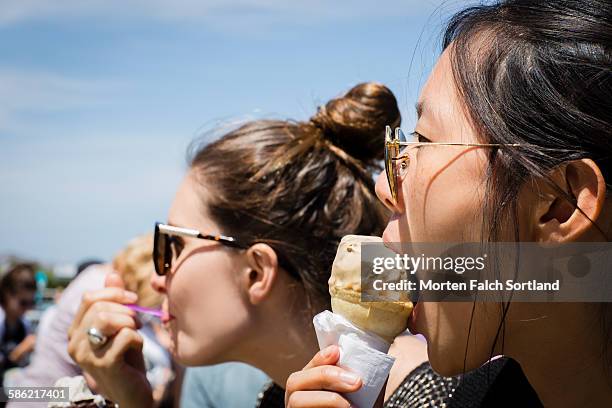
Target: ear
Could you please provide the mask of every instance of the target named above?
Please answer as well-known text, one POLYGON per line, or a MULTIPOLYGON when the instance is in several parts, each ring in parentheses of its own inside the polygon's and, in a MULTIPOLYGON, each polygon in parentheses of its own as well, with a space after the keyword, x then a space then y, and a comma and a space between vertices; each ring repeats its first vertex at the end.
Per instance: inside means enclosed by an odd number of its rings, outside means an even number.
POLYGON ((603 176, 598 166, 590 159, 582 159, 568 162, 558 167, 551 172, 551 178, 557 186, 571 197, 573 202, 569 201, 548 183, 544 181, 536 182, 536 189, 539 190, 535 197, 536 202, 532 213, 533 239, 537 242, 560 243, 578 241, 580 237, 594 227, 591 221, 596 221, 600 215, 605 202, 606 185, 603 176))
POLYGON ((270 294, 278 274, 278 259, 275 251, 268 244, 258 243, 247 249, 246 253, 246 257, 248 265, 248 269, 246 278, 247 284, 246 283, 248 297, 251 303, 255 305, 259 304, 267 298, 270 294))

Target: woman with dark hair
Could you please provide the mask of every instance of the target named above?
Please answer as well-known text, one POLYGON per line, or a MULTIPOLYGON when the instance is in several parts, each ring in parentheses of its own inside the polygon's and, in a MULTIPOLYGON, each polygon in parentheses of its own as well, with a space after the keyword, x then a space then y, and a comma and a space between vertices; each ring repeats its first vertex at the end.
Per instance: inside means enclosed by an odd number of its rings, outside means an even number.
MULTIPOLYGON (((375 184, 371 174, 383 157, 383 150, 378 141, 387 122, 399 126, 400 116, 395 97, 388 88, 376 83, 365 83, 354 87, 344 96, 331 100, 306 122, 262 120, 248 123, 194 152, 187 175, 180 187, 170 210, 167 224, 157 224, 154 254, 158 276, 151 281, 156 289, 167 296, 162 320, 170 331, 173 354, 179 363, 190 366, 207 365, 229 361, 242 361, 261 369, 277 384, 284 385, 290 373, 302 368, 318 348, 311 317, 330 306, 327 283, 337 246, 342 236, 351 233, 372 235, 382 233, 387 212, 375 195, 375 184)), ((133 312, 122 304, 135 302, 132 295, 114 286, 85 296, 70 332, 69 354, 95 379, 98 390, 124 408, 150 406, 151 396, 142 365, 141 340, 135 330, 137 323, 133 312), (88 332, 100 340, 92 343, 88 332)))
MULTIPOLYGON (((444 51, 423 88, 417 106, 419 117, 414 134, 419 140, 398 153, 387 145, 390 156, 389 177, 381 175, 377 182, 377 195, 394 214, 383 235, 384 242, 536 242, 553 245, 577 242, 607 242, 612 232, 612 203, 607 195, 612 183, 612 3, 608 1, 551 0, 547 1, 513 0, 463 10, 451 20, 444 37, 444 51)), ((609 303, 487 303, 479 301, 472 303, 418 302, 411 318, 411 331, 422 333, 427 340, 430 365, 437 373, 447 376, 465 373, 481 379, 469 387, 460 385, 445 401, 452 406, 516 406, 591 407, 612 405, 611 354, 611 309, 609 303), (512 360, 486 378, 487 368, 500 366, 499 360, 488 361, 497 354, 509 357, 519 363, 535 394, 512 360)), ((360 383, 342 383, 339 379, 344 370, 335 366, 339 351, 333 347, 316 355, 305 370, 293 374, 288 381, 286 399, 288 407, 346 407, 350 404, 338 393, 358 390, 360 383)), ((426 401, 429 394, 417 385, 411 393, 426 397, 412 401, 426 401)), ((393 406, 417 406, 396 399, 393 406)))
POLYGON ((0 380, 4 379, 4 373, 10 368, 23 366, 27 365, 29 353, 34 349, 35 337, 27 323, 23 318, 26 312, 34 306, 36 289, 35 272, 35 265, 27 263, 21 263, 14 266, 4 275, 0 281, 0 380))

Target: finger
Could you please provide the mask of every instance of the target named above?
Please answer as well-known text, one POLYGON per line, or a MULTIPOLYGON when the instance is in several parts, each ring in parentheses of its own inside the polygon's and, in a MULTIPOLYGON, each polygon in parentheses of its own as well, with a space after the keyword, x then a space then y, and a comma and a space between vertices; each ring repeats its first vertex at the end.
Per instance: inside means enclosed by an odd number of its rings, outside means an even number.
POLYGON ((77 363, 83 367, 92 365, 96 361, 103 357, 106 352, 108 345, 97 347, 91 345, 87 331, 92 327, 98 329, 105 336, 111 338, 125 327, 135 329, 142 327, 139 319, 135 316, 133 311, 119 304, 107 302, 99 302, 91 308, 82 321, 81 325, 76 327, 70 336, 68 344, 68 353, 77 363), (102 309, 98 312, 96 309, 102 309))
POLYGON ((98 301, 93 304, 88 310, 83 317, 81 321, 91 320, 91 317, 98 313, 106 312, 115 313, 120 313, 133 316, 136 316, 136 312, 131 309, 123 304, 111 301, 98 301))
POLYGON ((291 374, 288 379, 286 385, 287 392, 303 391, 310 390, 324 390, 344 393, 345 392, 352 392, 358 390, 362 384, 361 378, 356 374, 342 368, 334 366, 326 365, 300 371, 291 374))
POLYGON ((136 368, 144 367, 144 361, 142 355, 142 348, 143 342, 142 338, 135 330, 125 327, 119 330, 115 336, 110 338, 106 344, 99 348, 95 348, 87 347, 89 355, 86 359, 90 362, 94 369, 93 373, 102 371, 107 373, 111 370, 125 366, 125 363, 131 363, 136 368), (130 362, 126 358, 128 353, 135 354, 140 358, 132 357, 130 362), (140 360, 143 361, 141 365, 140 360))
POLYGON ((88 373, 84 371, 83 370, 82 374, 86 381, 88 387, 92 392, 97 393, 97 383, 93 376, 88 373))
POLYGON ((116 287, 106 288, 95 291, 86 292, 81 299, 81 303, 73 321, 71 329, 75 326, 79 325, 83 316, 91 306, 97 302, 104 301, 125 304, 134 303, 138 298, 136 294, 116 287))
POLYGON ((347 400, 337 393, 325 391, 298 391, 291 395, 286 402, 286 408, 348 408, 351 406, 348 400, 347 400))
POLYGON ((93 303, 90 307, 85 310, 79 320, 75 319, 72 323, 68 331, 68 339, 72 338, 78 331, 82 331, 92 327, 92 322, 98 314, 106 312, 119 313, 125 314, 131 316, 136 316, 136 312, 127 307, 122 304, 110 301, 99 301, 93 303))
POLYGON ((143 355, 142 357, 143 340, 142 336, 137 332, 132 329, 126 328, 122 328, 112 341, 104 357, 114 362, 120 361, 124 361, 133 367, 141 371, 145 370, 143 355))
POLYGON ((120 313, 109 311, 104 311, 96 313, 95 317, 91 320, 90 327, 84 328, 85 330, 89 330, 89 328, 96 328, 105 336, 110 337, 114 336, 124 327, 136 330, 139 328, 140 324, 136 317, 125 313, 120 313))
POLYGON ((105 281, 105 287, 116 287, 121 289, 125 289, 125 285, 123 280, 119 274, 115 272, 111 272, 106 276, 105 281))
POLYGON ((340 355, 339 351, 339 347, 335 345, 331 345, 318 352, 313 358, 303 369, 307 369, 319 366, 326 365, 334 365, 338 362, 340 355))

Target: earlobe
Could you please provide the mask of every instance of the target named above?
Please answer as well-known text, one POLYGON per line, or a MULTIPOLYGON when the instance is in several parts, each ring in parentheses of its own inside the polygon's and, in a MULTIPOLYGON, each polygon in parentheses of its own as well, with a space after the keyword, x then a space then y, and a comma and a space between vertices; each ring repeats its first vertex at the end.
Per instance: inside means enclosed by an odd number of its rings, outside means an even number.
POLYGON ((566 195, 562 194, 550 185, 538 183, 541 193, 537 199, 535 217, 536 217, 535 238, 537 242, 563 243, 576 241, 594 226, 592 221, 597 221, 604 205, 606 188, 604 179, 598 166, 591 159, 582 159, 566 163, 553 171, 550 176, 555 183, 566 195))
POLYGON ((252 304, 256 305, 268 298, 276 281, 278 272, 278 261, 276 253, 268 244, 258 243, 248 248, 246 254, 249 271, 246 278, 247 280, 246 285, 249 299, 252 304))

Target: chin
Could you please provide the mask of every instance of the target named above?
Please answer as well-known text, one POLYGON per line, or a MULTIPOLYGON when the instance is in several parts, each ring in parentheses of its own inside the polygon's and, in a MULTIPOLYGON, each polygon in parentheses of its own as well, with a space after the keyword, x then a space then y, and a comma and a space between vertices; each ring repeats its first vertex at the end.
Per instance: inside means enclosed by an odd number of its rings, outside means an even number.
POLYGON ((190 350, 186 347, 175 346, 173 353, 174 358, 175 357, 176 362, 184 366, 194 366, 207 365, 211 364, 204 361, 194 352, 190 350))
POLYGON ((185 366, 204 366, 218 364, 226 362, 226 359, 222 358, 220 352, 210 345, 206 346, 203 342, 192 339, 179 336, 174 345, 173 355, 178 363, 185 366))
POLYGON ((426 339, 427 343, 427 351, 429 362, 435 372, 445 377, 449 377, 461 374, 463 374, 463 354, 461 352, 459 347, 453 347, 450 349, 447 347, 440 347, 440 345, 435 345, 430 339, 427 333, 427 330, 422 330, 421 332, 426 339))
POLYGON ((177 335, 173 337, 173 339, 171 351, 177 362, 182 365, 187 366, 192 366, 197 365, 196 358, 197 354, 194 352, 194 348, 190 346, 188 339, 185 339, 184 336, 177 332, 177 335))

